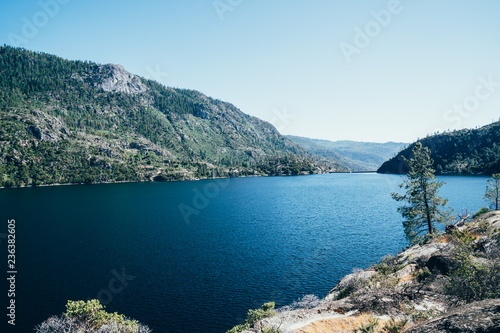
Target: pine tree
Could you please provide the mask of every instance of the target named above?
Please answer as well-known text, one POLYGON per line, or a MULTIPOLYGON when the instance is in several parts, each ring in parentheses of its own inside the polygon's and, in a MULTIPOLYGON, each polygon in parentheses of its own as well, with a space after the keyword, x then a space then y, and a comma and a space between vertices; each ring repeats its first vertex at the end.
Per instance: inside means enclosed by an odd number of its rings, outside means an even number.
POLYGON ((443 209, 449 201, 438 196, 438 190, 445 183, 436 180, 432 167, 433 161, 430 157, 430 150, 419 142, 413 148, 413 156, 410 160, 406 160, 409 170, 407 177, 399 187, 406 190, 406 194, 393 193, 390 195, 397 201, 407 202, 405 206, 399 206, 398 210, 404 219, 403 223, 406 239, 413 245, 424 241, 438 232, 434 223, 444 223, 448 221, 451 214, 443 209))
POLYGON ((484 199, 488 201, 490 203, 490 207, 495 209, 496 210, 500 209, 499 208, 500 198, 500 173, 498 173, 492 175, 493 178, 488 179, 488 185, 487 185, 485 194, 484 199))

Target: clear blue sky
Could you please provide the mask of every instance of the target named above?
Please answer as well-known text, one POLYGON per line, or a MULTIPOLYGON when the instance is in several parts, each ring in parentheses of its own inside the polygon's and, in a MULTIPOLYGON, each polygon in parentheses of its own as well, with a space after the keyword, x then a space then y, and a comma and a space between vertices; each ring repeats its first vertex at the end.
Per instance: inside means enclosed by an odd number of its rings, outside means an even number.
POLYGON ((207 95, 233 103, 244 112, 272 122, 282 133, 333 140, 349 139, 364 141, 412 141, 434 131, 483 125, 499 119, 500 113, 500 0, 387 1, 317 0, 312 1, 258 0, 107 1, 59 0, 25 1, 2 0, 0 4, 0 44, 18 44, 28 49, 50 53, 66 58, 120 64, 132 73, 156 79, 165 85, 199 90, 207 95))

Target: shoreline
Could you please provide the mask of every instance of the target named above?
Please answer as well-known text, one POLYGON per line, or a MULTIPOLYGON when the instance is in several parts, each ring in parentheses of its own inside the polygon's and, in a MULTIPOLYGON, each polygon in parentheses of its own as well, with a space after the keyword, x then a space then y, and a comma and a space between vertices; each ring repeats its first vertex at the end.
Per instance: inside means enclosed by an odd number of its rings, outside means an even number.
MULTIPOLYGON (((152 180, 122 181, 92 183, 59 183, 35 185, 6 187, 0 187, 0 190, 5 189, 16 189, 33 188, 44 187, 67 186, 90 185, 112 184, 131 183, 158 183, 181 182, 222 179, 241 178, 266 177, 284 177, 307 176, 323 174, 369 174, 392 175, 402 175, 404 174, 383 173, 379 173, 376 171, 355 171, 349 172, 341 171, 337 172, 332 171, 326 172, 309 174, 287 175, 250 175, 231 177, 199 178, 197 177, 188 179, 172 180, 156 181, 152 180)), ((438 176, 457 176, 480 177, 487 177, 492 176, 487 174, 439 174, 438 176)))
MULTIPOLYGON (((456 246, 467 244, 462 235, 472 233, 472 242, 468 244, 471 259, 481 254, 483 266, 494 262, 498 257, 494 249, 500 236, 500 210, 492 210, 469 220, 456 228, 456 232, 448 231, 423 244, 417 244, 404 249, 393 256, 389 255, 381 258, 379 263, 362 270, 355 270, 341 278, 329 293, 317 302, 278 311, 271 316, 260 319, 241 333, 257 333, 267 329, 280 329, 284 332, 296 333, 329 332, 357 332, 372 322, 376 323, 373 327, 373 332, 385 332, 381 326, 391 324, 395 329, 399 324, 399 332, 429 332, 444 333, 452 331, 473 331, 496 332, 500 327, 500 298, 492 296, 471 298, 466 301, 465 294, 462 289, 449 289, 451 284, 460 285, 455 279, 463 282, 466 277, 454 274, 466 267, 455 250, 456 246), (470 320, 471 316, 475 317, 474 321, 470 320)), ((484 274, 495 274, 495 271, 483 271, 484 274)))
POLYGON ((0 187, 0 189, 20 189, 31 188, 46 187, 67 186, 90 185, 112 184, 131 183, 158 183, 181 182, 209 180, 239 178, 265 177, 276 177, 299 176, 308 176, 318 174, 343 173, 347 172, 325 172, 323 173, 308 174, 288 175, 250 175, 231 177, 225 177, 201 178, 197 177, 193 178, 176 180, 168 180, 160 181, 148 180, 126 181, 103 182, 95 183, 56 183, 50 184, 32 185, 22 186, 4 187, 0 187))
POLYGON ((242 176, 230 177, 199 178, 199 177, 187 179, 158 181, 150 180, 126 181, 105 182, 93 183, 58 183, 48 184, 34 185, 22 186, 4 187, 0 187, 0 189, 15 189, 32 188, 45 187, 66 186, 89 185, 113 184, 130 183, 157 183, 180 182, 196 181, 207 180, 226 179, 237 178, 243 178, 266 177, 284 177, 307 176, 323 174, 364 174, 362 173, 371 174, 376 174, 376 171, 355 171, 349 172, 341 171, 337 172, 333 171, 328 172, 316 173, 308 174, 286 175, 246 175, 242 176))

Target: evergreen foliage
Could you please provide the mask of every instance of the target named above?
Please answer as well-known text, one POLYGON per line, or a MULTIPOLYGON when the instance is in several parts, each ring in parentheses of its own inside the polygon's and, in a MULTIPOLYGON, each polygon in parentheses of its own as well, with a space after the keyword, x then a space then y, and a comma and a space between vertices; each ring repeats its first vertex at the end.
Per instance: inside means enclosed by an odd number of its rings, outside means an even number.
POLYGON ((166 87, 154 81, 132 76, 140 89, 130 92, 105 87, 106 80, 115 79, 116 72, 131 76, 119 66, 98 64, 86 61, 69 61, 55 56, 3 45, 0 49, 0 187, 54 184, 59 183, 93 183, 126 181, 169 180, 254 175, 290 175, 314 173, 318 171, 318 165, 306 151, 283 136, 270 124, 245 114, 231 104, 210 98, 196 91, 166 87))
POLYGON ((398 209, 404 219, 403 223, 406 239, 413 245, 423 241, 427 238, 437 233, 436 223, 444 223, 449 221, 450 215, 444 208, 448 201, 438 196, 438 190, 444 183, 435 180, 434 169, 432 169, 432 160, 430 156, 429 148, 423 147, 421 143, 417 143, 413 150, 413 157, 407 163, 410 169, 404 182, 398 186, 406 190, 406 194, 393 193, 390 195, 397 201, 406 202, 406 205, 400 206, 398 209))
POLYGON ((497 174, 493 174, 492 178, 489 179, 484 198, 490 203, 490 207, 493 209, 497 210, 499 209, 500 199, 500 173, 495 173, 497 174))
POLYGON ((66 311, 61 317, 51 317, 35 328, 36 333, 62 332, 101 333, 150 333, 151 331, 148 327, 133 320, 129 320, 123 315, 116 313, 110 313, 106 312, 98 300, 93 300, 85 301, 68 301, 66 305, 66 311))
MULTIPOLYGON (((493 242, 486 252, 480 254, 477 252, 482 252, 476 241, 476 237, 468 231, 461 232, 456 230, 453 234, 453 241, 454 245, 453 252, 458 267, 450 273, 451 278, 445 286, 444 291, 449 294, 456 296, 461 300, 468 302, 478 301, 491 298, 500 298, 500 271, 499 242, 493 242), (480 259, 477 257, 484 257, 480 259)), ((481 233, 487 233, 488 227, 481 233)))
MULTIPOLYGON (((248 312, 247 317, 244 324, 237 325, 225 333, 240 333, 248 329, 253 325, 262 319, 274 316, 276 314, 274 310, 275 304, 274 302, 270 302, 263 304, 261 308, 253 310, 251 308, 248 312)), ((274 332, 272 330, 268 332, 274 332)))
MULTIPOLYGON (((491 174, 500 172, 500 122, 495 122, 491 124, 477 129, 465 129, 429 136, 418 141, 425 147, 430 149, 433 162, 432 167, 436 170, 436 174, 491 174)), ((394 157, 383 164, 378 171, 380 173, 386 173, 403 174, 407 173, 409 168, 406 162, 416 144, 417 143, 413 143, 394 157)))

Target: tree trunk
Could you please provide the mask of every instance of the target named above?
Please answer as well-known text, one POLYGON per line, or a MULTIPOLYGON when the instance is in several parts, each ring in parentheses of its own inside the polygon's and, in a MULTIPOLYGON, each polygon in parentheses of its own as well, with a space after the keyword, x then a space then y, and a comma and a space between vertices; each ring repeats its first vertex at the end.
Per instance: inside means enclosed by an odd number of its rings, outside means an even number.
POLYGON ((430 214, 428 201, 427 196, 427 190, 425 186, 424 188, 424 202, 426 211, 426 215, 428 227, 428 233, 431 234, 432 234, 432 223, 430 214))
POLYGON ((495 198, 495 202, 496 206, 495 207, 497 211, 499 209, 499 205, 500 189, 500 184, 499 180, 496 180, 495 193, 496 194, 495 198))

